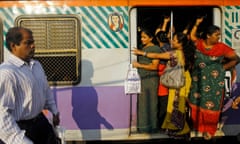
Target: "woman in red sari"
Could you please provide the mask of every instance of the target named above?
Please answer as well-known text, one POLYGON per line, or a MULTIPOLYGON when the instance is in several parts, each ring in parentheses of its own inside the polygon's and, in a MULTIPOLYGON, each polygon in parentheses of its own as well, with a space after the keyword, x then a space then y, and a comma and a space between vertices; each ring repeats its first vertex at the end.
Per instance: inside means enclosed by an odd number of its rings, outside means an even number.
POLYGON ((206 31, 202 33, 200 40, 196 36, 197 27, 203 19, 199 18, 201 19, 197 19, 196 23, 193 28, 191 34, 191 39, 195 42, 196 46, 195 58, 195 62, 192 75, 192 82, 191 91, 189 97, 189 103, 191 110, 191 116, 194 130, 202 133, 205 140, 207 140, 212 138, 217 130, 217 124, 218 124, 224 97, 224 83, 225 71, 235 66, 238 61, 238 57, 233 49, 223 43, 219 41, 221 33, 220 32, 220 28, 214 25, 208 27, 206 31), (223 64, 222 60, 227 58, 228 62, 223 64))

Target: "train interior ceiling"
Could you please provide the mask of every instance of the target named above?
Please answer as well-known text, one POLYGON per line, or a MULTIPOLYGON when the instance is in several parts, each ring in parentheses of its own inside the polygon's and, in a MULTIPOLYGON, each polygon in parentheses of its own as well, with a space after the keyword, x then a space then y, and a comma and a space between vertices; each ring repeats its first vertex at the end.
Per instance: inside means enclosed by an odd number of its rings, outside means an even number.
MULTIPOLYGON (((204 20, 199 28, 199 31, 201 31, 201 27, 202 28, 207 25, 213 24, 214 22, 213 18, 214 14, 214 10, 219 9, 220 11, 220 8, 216 7, 205 7, 201 6, 201 7, 190 6, 188 7, 137 7, 137 20, 138 32, 143 28, 148 29, 152 31, 156 30, 159 25, 163 23, 164 16, 165 17, 170 17, 172 14, 172 21, 174 28, 176 32, 183 31, 187 26, 189 30, 194 25, 196 18, 200 17, 204 17, 204 20)), ((168 31, 170 27, 170 22, 167 27, 168 31)), ((139 33, 138 36, 139 38, 139 33)))

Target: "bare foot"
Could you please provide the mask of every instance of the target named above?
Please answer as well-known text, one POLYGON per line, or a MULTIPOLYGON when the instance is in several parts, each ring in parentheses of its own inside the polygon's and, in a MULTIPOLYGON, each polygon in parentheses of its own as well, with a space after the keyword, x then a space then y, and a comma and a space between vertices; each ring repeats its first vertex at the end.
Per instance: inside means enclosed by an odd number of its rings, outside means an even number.
POLYGON ((208 132, 204 132, 203 134, 203 138, 206 140, 210 140, 212 137, 208 132))

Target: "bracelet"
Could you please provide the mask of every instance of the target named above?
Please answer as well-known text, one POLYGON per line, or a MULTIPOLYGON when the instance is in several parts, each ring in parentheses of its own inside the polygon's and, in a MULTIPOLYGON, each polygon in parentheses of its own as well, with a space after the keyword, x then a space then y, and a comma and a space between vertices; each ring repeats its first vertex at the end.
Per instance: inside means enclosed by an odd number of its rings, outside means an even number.
POLYGON ((145 51, 144 50, 143 56, 147 56, 147 52, 145 51))

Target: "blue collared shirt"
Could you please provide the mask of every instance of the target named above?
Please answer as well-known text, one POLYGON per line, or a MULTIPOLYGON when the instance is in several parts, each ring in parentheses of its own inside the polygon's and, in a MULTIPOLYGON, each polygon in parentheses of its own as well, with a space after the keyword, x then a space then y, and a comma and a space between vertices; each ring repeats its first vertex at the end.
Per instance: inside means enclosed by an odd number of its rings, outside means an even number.
POLYGON ((31 119, 37 116, 43 109, 47 109, 54 114, 58 113, 57 109, 53 94, 49 86, 43 69, 41 65, 38 61, 32 60, 28 63, 25 62, 12 54, 10 54, 10 58, 5 62, 0 65, 0 137, 5 143, 18 144, 30 144, 29 140, 24 136, 24 131, 19 128, 16 121, 23 120, 31 119))

